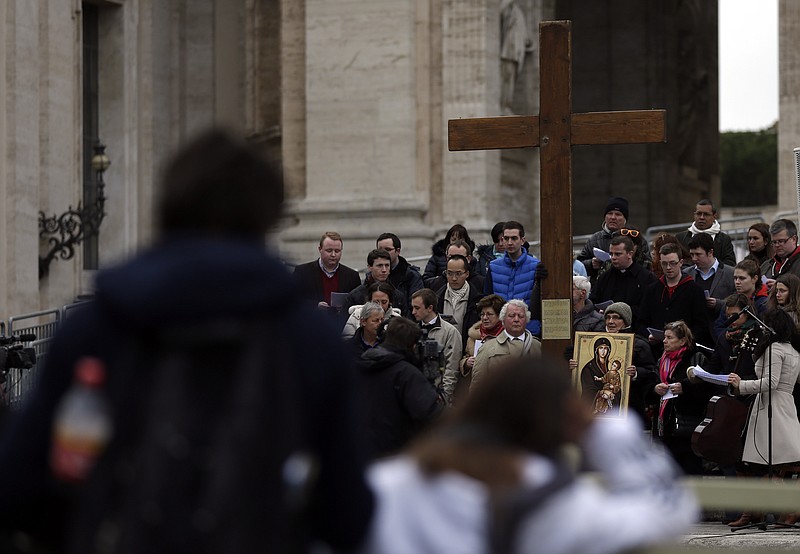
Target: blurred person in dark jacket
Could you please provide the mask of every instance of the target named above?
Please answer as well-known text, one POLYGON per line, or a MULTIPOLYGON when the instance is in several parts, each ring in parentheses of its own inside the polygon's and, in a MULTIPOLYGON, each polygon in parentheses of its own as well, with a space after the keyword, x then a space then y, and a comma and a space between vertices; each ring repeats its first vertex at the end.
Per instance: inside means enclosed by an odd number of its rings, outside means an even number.
MULTIPOLYGON (((254 148, 225 132, 214 130, 199 135, 172 160, 156 193, 157 241, 133 259, 97 273, 95 301, 71 315, 53 340, 37 387, 0 441, 0 526, 60 552, 230 553, 248 551, 307 551, 308 542, 322 541, 336 548, 355 548, 365 532, 372 508, 372 496, 363 478, 365 455, 356 424, 358 403, 346 354, 332 321, 304 300, 304 292, 278 259, 265 250, 264 237, 281 213, 283 181, 254 148), (138 491, 158 477, 129 449, 154 437, 141 437, 153 408, 154 383, 164 384, 151 365, 121 358, 132 348, 148 362, 177 334, 190 341, 193 329, 253 330, 250 341, 278 354, 264 360, 263 380, 244 388, 264 399, 248 406, 264 405, 279 397, 292 397, 292 413, 276 418, 249 419, 246 428, 226 430, 238 441, 214 452, 227 453, 220 468, 202 465, 211 462, 186 437, 169 435, 173 422, 164 422, 163 430, 170 441, 163 456, 191 477, 210 474, 216 478, 210 491, 210 479, 160 485, 155 491, 172 502, 164 506, 155 501, 138 503, 138 491), (103 393, 109 403, 114 435, 84 483, 58 482, 49 462, 56 408, 70 387, 77 361, 89 355, 108 368, 103 393), (316 468, 316 478, 305 482, 304 536, 293 536, 295 506, 288 502, 297 468, 286 466, 294 458, 283 444, 301 444, 316 468), (96 495, 99 475, 109 475, 111 492, 123 490, 130 496, 96 495), (295 329, 315 329, 311 349, 306 336, 295 329), (280 387, 274 382, 277 375, 286 376, 280 387)), ((209 380, 197 374, 181 392, 203 411, 179 414, 180 422, 205 421, 207 411, 225 417, 219 409, 222 394, 199 388, 209 380)), ((211 383, 237 397, 225 384, 243 373, 231 363, 242 360, 241 349, 211 353, 224 359, 211 383)), ((185 372, 191 376, 193 358, 186 358, 185 372)), ((232 345, 243 341, 240 335, 231 335, 232 345)))
POLYGON ((422 429, 439 415, 443 406, 435 388, 423 375, 422 371, 414 365, 414 348, 421 335, 420 327, 405 318, 392 318, 386 327, 382 342, 378 347, 365 351, 357 365, 362 397, 365 401, 366 407, 362 424, 367 436, 370 455, 377 458, 393 454, 400 450, 422 429))

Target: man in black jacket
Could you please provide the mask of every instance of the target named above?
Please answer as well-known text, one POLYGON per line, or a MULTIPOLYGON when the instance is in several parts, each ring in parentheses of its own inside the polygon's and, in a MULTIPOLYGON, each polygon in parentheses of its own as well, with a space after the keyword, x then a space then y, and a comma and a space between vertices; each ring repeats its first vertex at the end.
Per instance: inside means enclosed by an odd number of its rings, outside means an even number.
POLYGON ((395 453, 405 446, 416 433, 440 414, 443 406, 433 385, 426 380, 420 369, 411 363, 414 358, 414 347, 421 334, 420 328, 409 320, 402 318, 392 318, 386 328, 381 346, 365 351, 357 365, 361 386, 361 396, 366 404, 363 421, 371 456, 378 458, 395 453))
MULTIPOLYGON (((367 257, 367 275, 363 284, 359 285, 350 291, 344 302, 343 311, 346 315, 352 306, 363 304, 371 299, 368 296, 368 290, 371 285, 376 282, 385 282, 391 284, 388 280, 391 271, 390 266, 391 255, 384 250, 375 249, 371 251, 367 257)), ((391 299, 391 306, 401 310, 402 315, 407 316, 411 313, 407 307, 408 303, 404 294, 395 287, 391 299)))
POLYGON ((655 275, 634 260, 634 246, 630 237, 621 235, 612 238, 609 248, 609 252, 611 256, 611 267, 600 276, 592 287, 589 298, 596 305, 610 300, 616 302, 624 302, 633 310, 634 320, 638 319, 638 311, 646 288, 657 280, 655 275))
POLYGON ((669 243, 662 246, 660 250, 660 262, 665 274, 646 289, 640 307, 640 321, 637 332, 649 340, 655 359, 660 358, 663 348, 662 340, 648 331, 648 327, 662 331, 665 324, 681 320, 685 322, 691 330, 695 341, 706 345, 713 344, 711 341, 705 299, 702 289, 688 276, 681 274, 681 253, 679 244, 669 243))
POLYGON ((400 308, 404 315, 410 314, 411 304, 411 298, 414 292, 424 288, 424 283, 418 267, 411 265, 405 258, 400 255, 401 249, 401 242, 398 236, 392 233, 383 233, 376 239, 376 248, 387 251, 391 259, 391 269, 388 280, 397 290, 403 294, 405 301, 405 305, 401 306, 394 306, 400 308))
POLYGON ((319 256, 317 260, 296 266, 294 272, 294 276, 311 295, 320 308, 327 309, 331 307, 331 293, 348 293, 361 284, 358 272, 351 268, 340 263, 343 247, 343 241, 341 235, 335 232, 325 232, 320 239, 318 248, 319 256))
POLYGON ((700 233, 705 233, 712 237, 713 241, 713 249, 717 258, 723 264, 733 267, 737 262, 731 238, 725 233, 720 230, 721 228, 719 223, 716 219, 717 212, 711 200, 707 199, 701 199, 696 205, 693 224, 685 231, 680 232, 676 234, 676 238, 688 249, 689 240, 693 237, 700 233))

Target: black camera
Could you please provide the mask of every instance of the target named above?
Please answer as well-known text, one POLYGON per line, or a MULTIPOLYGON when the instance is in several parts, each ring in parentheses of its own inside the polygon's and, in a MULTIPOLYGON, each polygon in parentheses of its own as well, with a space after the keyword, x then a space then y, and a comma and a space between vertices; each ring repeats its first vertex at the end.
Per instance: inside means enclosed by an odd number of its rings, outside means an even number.
POLYGON ((416 364, 420 369, 427 380, 439 389, 442 379, 444 364, 444 348, 434 339, 429 338, 429 329, 423 328, 420 337, 415 346, 415 352, 416 364))
POLYGON ((36 353, 34 348, 30 347, 26 347, 21 343, 36 340, 35 334, 23 334, 4 337, 0 337, 0 382, 4 382, 10 369, 14 368, 19 369, 30 369, 36 364, 36 353))

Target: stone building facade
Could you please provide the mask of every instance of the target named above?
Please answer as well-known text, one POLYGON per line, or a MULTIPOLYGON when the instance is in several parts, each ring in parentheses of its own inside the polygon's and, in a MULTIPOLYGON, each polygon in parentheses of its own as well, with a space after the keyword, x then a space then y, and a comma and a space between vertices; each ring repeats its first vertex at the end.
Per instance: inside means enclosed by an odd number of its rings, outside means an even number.
MULTIPOLYGON (((538 157, 533 151, 447 152, 447 119, 538 112, 538 22, 555 18, 573 19, 573 111, 662 108, 668 109, 668 145, 576 148, 573 172, 575 233, 590 232, 600 224, 599 206, 613 193, 629 196, 635 223, 643 226, 687 219, 697 197, 719 198, 716 103, 716 1, 696 0, 590 2, 575 0, 250 0, 8 0, 0 4, 0 197, 5 208, 0 216, 1 310, 3 317, 61 305, 90 290, 94 264, 81 248, 73 259, 53 261, 45 278, 38 279, 38 260, 48 249, 38 234, 38 213, 57 214, 80 202, 91 180, 85 153, 96 137, 104 141, 111 164, 104 177, 108 199, 97 250, 100 267, 133 253, 152 239, 152 207, 155 184, 165 158, 197 130, 218 123, 246 136, 280 162, 286 181, 288 204, 285 220, 271 241, 287 260, 295 262, 315 258, 317 237, 328 229, 345 235, 345 263, 361 268, 377 234, 392 230, 404 240, 403 255, 428 255, 431 242, 454 223, 464 223, 478 242, 487 242, 489 229, 497 220, 515 218, 525 223, 530 241, 538 239, 539 206, 538 157), (501 99, 511 66, 516 70, 510 101, 501 99), (518 61, 508 66, 507 45, 518 61), (511 36, 518 38, 517 49, 503 41, 511 36)), ((789 35, 800 17, 790 1, 781 0, 782 36, 789 35)))

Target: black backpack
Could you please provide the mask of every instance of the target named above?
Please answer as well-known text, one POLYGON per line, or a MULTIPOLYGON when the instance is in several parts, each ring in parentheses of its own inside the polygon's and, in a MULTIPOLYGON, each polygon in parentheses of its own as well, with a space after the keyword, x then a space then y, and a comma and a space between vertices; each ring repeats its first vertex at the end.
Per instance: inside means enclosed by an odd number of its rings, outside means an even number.
POLYGON ((131 340, 111 366, 107 389, 114 409, 114 436, 82 491, 71 530, 70 545, 73 552, 160 553, 305 552, 303 521, 317 465, 306 447, 302 405, 302 383, 291 363, 291 342, 277 317, 271 320, 247 322, 220 320, 161 330, 149 337, 131 340))

